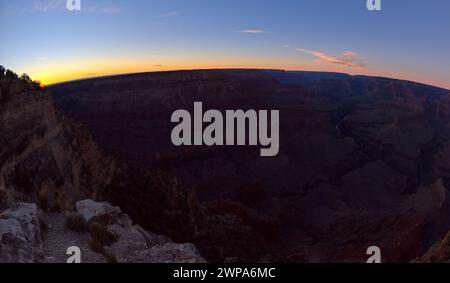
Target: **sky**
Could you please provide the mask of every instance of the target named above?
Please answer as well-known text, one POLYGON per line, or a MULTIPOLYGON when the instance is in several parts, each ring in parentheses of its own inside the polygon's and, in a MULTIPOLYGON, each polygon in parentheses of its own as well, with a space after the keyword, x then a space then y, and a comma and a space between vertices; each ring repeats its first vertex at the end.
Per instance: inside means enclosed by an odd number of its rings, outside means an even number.
POLYGON ((69 11, 66 7, 66 0, 0 0, 0 64, 20 74, 27 73, 33 78, 47 84, 70 80, 115 74, 136 72, 187 69, 220 68, 263 68, 293 70, 328 71, 398 78, 426 83, 450 89, 450 0, 382 0, 382 11, 368 11, 366 0, 115 0, 81 0, 81 11, 69 11))

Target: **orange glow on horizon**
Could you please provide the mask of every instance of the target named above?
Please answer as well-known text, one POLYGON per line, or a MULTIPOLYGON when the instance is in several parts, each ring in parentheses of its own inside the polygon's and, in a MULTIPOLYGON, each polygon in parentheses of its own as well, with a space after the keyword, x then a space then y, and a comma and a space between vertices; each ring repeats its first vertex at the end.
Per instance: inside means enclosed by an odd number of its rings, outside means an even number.
POLYGON ((422 77, 415 74, 403 74, 386 70, 370 68, 366 67, 362 68, 345 68, 328 64, 318 64, 315 62, 308 62, 301 64, 297 62, 292 62, 283 58, 276 63, 264 63, 258 58, 227 58, 222 60, 206 59, 191 64, 192 60, 183 60, 173 58, 172 60, 164 60, 167 64, 158 64, 158 62, 146 60, 141 61, 135 60, 100 60, 69 62, 63 65, 59 64, 51 64, 33 69, 28 73, 33 79, 41 81, 45 85, 47 85, 81 79, 85 79, 97 77, 133 73, 181 70, 206 69, 277 69, 291 71, 301 70, 306 71, 317 71, 346 73, 354 75, 380 76, 419 82, 445 88, 450 89, 450 83, 443 83, 429 77, 422 77))

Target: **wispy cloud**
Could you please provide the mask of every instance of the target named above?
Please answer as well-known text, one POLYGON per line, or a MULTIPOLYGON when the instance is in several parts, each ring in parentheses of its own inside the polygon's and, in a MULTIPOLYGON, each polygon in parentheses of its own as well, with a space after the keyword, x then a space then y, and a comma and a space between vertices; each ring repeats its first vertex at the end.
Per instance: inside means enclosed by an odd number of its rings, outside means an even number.
POLYGON ((65 9, 65 5, 66 1, 62 0, 49 0, 45 1, 39 1, 35 3, 34 7, 34 11, 36 12, 40 12, 44 13, 56 11, 61 11, 65 9))
POLYGON ((116 6, 102 5, 91 5, 93 6, 89 6, 81 10, 83 11, 83 10, 89 13, 95 13, 108 14, 112 14, 120 12, 120 8, 116 6))
POLYGON ((266 33, 266 31, 259 29, 245 29, 237 31, 241 33, 257 34, 266 33))
MULTIPOLYGON (((33 9, 34 12, 42 13, 57 12, 67 11, 66 5, 68 1, 64 0, 40 0, 35 3, 33 9)), ((110 14, 116 13, 120 12, 120 8, 114 5, 98 4, 92 2, 82 1, 81 12, 89 13, 110 14)))
POLYGON ((171 17, 179 15, 179 13, 174 11, 172 12, 170 12, 162 14, 157 16, 157 18, 164 18, 171 17))
POLYGON ((35 60, 41 62, 46 61, 49 59, 46 57, 36 57, 35 60))
POLYGON ((340 55, 338 56, 334 56, 320 52, 316 51, 309 50, 301 48, 296 48, 297 51, 306 53, 316 57, 317 61, 315 62, 320 62, 324 61, 333 64, 340 65, 353 68, 361 68, 366 67, 366 64, 356 53, 348 51, 344 52, 340 55))

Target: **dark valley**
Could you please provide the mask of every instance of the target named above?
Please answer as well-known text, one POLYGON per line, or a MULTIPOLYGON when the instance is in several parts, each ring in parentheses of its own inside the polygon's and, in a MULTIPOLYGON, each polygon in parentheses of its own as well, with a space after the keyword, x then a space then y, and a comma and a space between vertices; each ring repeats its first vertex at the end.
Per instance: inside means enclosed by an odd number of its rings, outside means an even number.
POLYGON ((448 196, 450 183, 450 98, 448 90, 411 82, 378 77, 354 76, 335 73, 291 72, 275 70, 196 70, 123 75, 70 82, 49 86, 48 91, 63 114, 87 126, 97 144, 108 154, 134 168, 118 170, 101 197, 119 206, 135 221, 147 230, 168 235, 179 241, 193 242, 205 257, 213 261, 292 261, 296 262, 365 261, 367 247, 374 245, 381 247, 384 261, 412 261, 420 258, 450 230, 450 204, 448 196), (175 147, 170 140, 172 125, 169 118, 176 109, 190 109, 195 101, 201 101, 207 109, 280 109, 280 152, 275 158, 262 158, 255 147, 175 147), (182 195, 173 189, 180 185, 187 191, 182 195), (166 182, 166 176, 173 176, 175 184, 166 182), (157 182, 146 174, 152 175, 158 172, 157 182))

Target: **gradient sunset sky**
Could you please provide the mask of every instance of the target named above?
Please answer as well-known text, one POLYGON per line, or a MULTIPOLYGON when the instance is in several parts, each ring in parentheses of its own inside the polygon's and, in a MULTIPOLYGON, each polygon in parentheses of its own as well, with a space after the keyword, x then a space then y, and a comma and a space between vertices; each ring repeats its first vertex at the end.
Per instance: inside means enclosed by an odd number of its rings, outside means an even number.
POLYGON ((391 77, 422 82, 450 89, 450 0, 382 0, 382 11, 371 12, 366 9, 366 0, 263 0, 81 0, 82 10, 70 12, 66 8, 66 0, 0 0, 0 64, 19 73, 26 73, 46 84, 82 78, 122 73, 182 69, 213 68, 270 68, 292 70, 330 71, 391 77))

